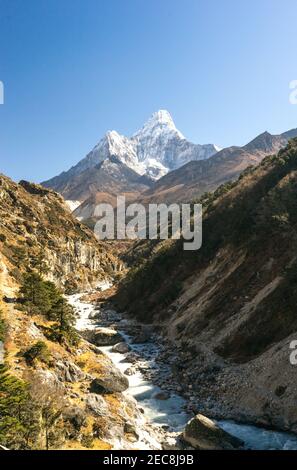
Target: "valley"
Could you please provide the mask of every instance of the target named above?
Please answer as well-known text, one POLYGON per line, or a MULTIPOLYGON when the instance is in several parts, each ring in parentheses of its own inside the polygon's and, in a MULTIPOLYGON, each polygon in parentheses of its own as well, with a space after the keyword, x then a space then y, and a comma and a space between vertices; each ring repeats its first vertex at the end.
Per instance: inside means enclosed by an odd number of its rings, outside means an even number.
MULTIPOLYGON (((12 418, 8 407, 0 426, 0 444, 20 449, 189 449, 198 448, 297 449, 296 433, 295 384, 289 346, 295 338, 296 322, 294 313, 296 274, 296 182, 297 160, 296 139, 287 140, 295 131, 280 136, 262 135, 243 149, 222 150, 200 161, 192 161, 154 182, 148 175, 140 175, 114 155, 70 178, 66 200, 52 189, 24 181, 18 184, 4 176, 0 176, 1 221, 0 230, 1 280, 1 353, 4 396, 8 397, 15 382, 21 390, 22 406, 21 422, 12 425, 8 435, 6 425, 12 418), (89 227, 94 205, 103 200, 110 203, 121 194, 129 194, 128 201, 140 200, 159 184, 163 195, 164 181, 175 181, 176 174, 185 171, 187 184, 193 184, 197 198, 203 207, 203 243, 201 249, 190 253, 183 249, 183 240, 98 241, 89 227), (218 175, 217 162, 225 162, 231 170, 224 173, 227 181, 218 179, 210 191, 199 193, 194 167, 199 165, 198 173, 211 182, 209 169, 218 175), (57 416, 49 430, 42 418, 46 404, 39 397, 55 395, 48 412, 57 416), (72 213, 71 200, 85 199, 72 213), (30 433, 24 424, 23 416, 29 416, 30 433), (29 407, 30 399, 39 404, 34 411, 29 407), (21 433, 15 432, 19 425, 25 427, 21 433), (77 214, 83 209, 83 218, 77 214)), ((183 196, 177 191, 170 192, 176 203, 195 196, 182 185, 177 185, 183 196)), ((157 116, 157 130, 173 126, 162 114, 157 116)))
MULTIPOLYGON (((96 293, 91 294, 92 302, 80 301, 81 298, 87 299, 90 295, 86 293, 72 296, 70 300, 79 314, 78 327, 81 330, 101 328, 113 328, 121 334, 123 343, 126 347, 123 352, 117 351, 117 345, 99 347, 112 361, 118 369, 129 377, 129 387, 124 393, 136 400, 138 405, 143 411, 144 421, 139 423, 137 428, 141 435, 137 443, 137 448, 150 449, 187 449, 187 444, 183 441, 181 433, 190 419, 195 415, 194 411, 193 394, 189 397, 184 392, 179 380, 175 380, 172 367, 175 363, 177 358, 174 350, 163 342, 153 325, 140 324, 118 313, 107 303, 101 303, 97 304, 94 300, 96 293), (164 358, 164 353, 169 354, 173 357, 164 358)), ((297 437, 292 434, 279 432, 249 425, 221 419, 217 422, 221 428, 243 441, 245 449, 281 449, 297 449, 297 437)))
POLYGON ((0 452, 8 467, 38 464, 90 467, 109 465, 136 469, 142 465, 162 465, 179 468, 196 464, 200 469, 223 465, 252 468, 254 464, 294 466, 297 449, 297 188, 297 73, 291 50, 296 41, 297 1, 278 1, 120 0, 0 0, 0 400, 0 452))

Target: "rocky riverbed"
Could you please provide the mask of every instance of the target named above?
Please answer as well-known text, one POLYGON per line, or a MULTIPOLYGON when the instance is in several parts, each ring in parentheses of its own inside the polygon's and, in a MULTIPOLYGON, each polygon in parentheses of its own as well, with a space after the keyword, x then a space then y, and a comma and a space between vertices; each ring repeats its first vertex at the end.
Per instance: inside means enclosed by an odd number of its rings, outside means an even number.
MULTIPOLYGON (((88 297, 77 294, 68 298, 78 311, 77 328, 104 353, 108 355, 118 369, 129 382, 129 388, 122 393, 136 400, 140 411, 143 416, 142 423, 138 422, 141 438, 137 448, 173 449, 178 448, 191 448, 191 439, 186 442, 183 438, 182 433, 190 419, 202 410, 199 398, 189 383, 189 377, 185 376, 185 381, 181 380, 181 373, 177 374, 175 368, 181 365, 181 359, 186 360, 186 354, 181 347, 174 350, 171 345, 166 344, 156 330, 156 326, 142 325, 121 315, 106 303, 91 303, 87 301, 88 297)), ((243 448, 264 449, 297 449, 297 437, 287 433, 273 431, 249 425, 241 424, 230 421, 219 420, 220 429, 226 431, 244 442, 243 448)), ((212 411, 212 415, 216 415, 216 403, 209 397, 209 407, 212 411)), ((201 434, 201 421, 196 419, 193 429, 199 428, 199 437, 201 434)), ((217 441, 215 448, 220 447, 217 441)), ((203 427, 206 423, 202 419, 203 427)), ((241 444, 238 440, 237 447, 241 444)), ((184 374, 190 374, 186 370, 184 374)))

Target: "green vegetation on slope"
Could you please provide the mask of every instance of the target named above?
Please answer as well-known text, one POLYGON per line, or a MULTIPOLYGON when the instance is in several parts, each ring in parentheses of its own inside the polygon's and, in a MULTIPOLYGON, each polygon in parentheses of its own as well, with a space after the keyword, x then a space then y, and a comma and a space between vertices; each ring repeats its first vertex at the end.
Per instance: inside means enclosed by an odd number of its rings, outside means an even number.
POLYGON ((27 448, 36 436, 36 429, 38 426, 29 393, 28 384, 9 374, 6 366, 0 364, 0 444, 12 448, 27 448))
POLYGON ((49 320, 55 322, 48 328, 47 335, 51 340, 55 340, 61 343, 66 342, 71 345, 76 345, 78 341, 78 337, 73 326, 75 322, 75 316, 73 308, 68 303, 61 293, 52 282, 43 280, 41 276, 33 271, 25 275, 20 291, 22 297, 23 305, 28 311, 30 313, 35 313, 43 315, 49 320))
MULTIPOLYGON (((225 343, 218 346, 217 352, 225 356, 241 361, 258 354, 274 341, 279 340, 297 329, 295 309, 297 294, 295 278, 292 274, 295 270, 293 262, 296 255, 297 241, 297 142, 295 138, 278 155, 265 158, 259 166, 245 171, 236 183, 224 185, 214 193, 202 196, 201 201, 204 209, 203 224, 203 247, 197 252, 183 252, 182 241, 160 243, 147 260, 142 260, 123 281, 115 298, 119 306, 145 321, 168 319, 174 310, 174 305, 168 310, 168 305, 181 294, 185 281, 194 276, 198 277, 225 252, 228 252, 221 269, 234 266, 241 255, 244 260, 234 271, 230 271, 218 289, 209 294, 203 315, 198 315, 196 321, 192 321, 187 332, 188 336, 199 334, 212 320, 214 330, 220 326, 215 320, 219 315, 226 320, 242 308, 242 293, 247 298, 253 298, 261 288, 273 281, 278 276, 282 277, 278 288, 260 302, 255 311, 253 321, 241 325, 236 332, 228 338, 225 343), (274 269, 262 269, 271 262, 274 269)), ((205 292, 211 292, 214 280, 211 284, 205 285, 205 292)))
POLYGON ((1 310, 0 312, 0 341, 4 342, 4 339, 6 328, 4 320, 3 321, 1 310))

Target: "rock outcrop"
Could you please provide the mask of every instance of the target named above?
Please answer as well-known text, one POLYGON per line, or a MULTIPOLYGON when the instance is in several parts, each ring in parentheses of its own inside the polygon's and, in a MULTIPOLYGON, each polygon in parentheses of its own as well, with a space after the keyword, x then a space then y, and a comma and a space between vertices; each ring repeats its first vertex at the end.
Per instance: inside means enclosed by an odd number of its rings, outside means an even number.
POLYGON ((99 327, 92 330, 83 331, 82 334, 89 342, 93 343, 96 347, 108 346, 112 346, 122 342, 122 335, 112 328, 99 327))
POLYGON ((101 280, 111 278, 118 270, 122 269, 122 264, 103 243, 98 242, 92 232, 76 220, 70 212, 62 197, 53 191, 34 184, 23 181, 17 184, 1 174, 0 179, 0 250, 6 258, 12 274, 18 279, 24 270, 28 268, 36 268, 48 278, 60 286, 66 288, 68 292, 73 292, 79 288, 88 288, 97 284, 101 280))
POLYGON ((86 403, 87 407, 87 408, 91 410, 95 415, 100 416, 107 416, 110 414, 110 410, 107 403, 106 402, 103 397, 95 393, 91 393, 87 395, 86 403))
POLYGON ((242 447, 245 444, 241 440, 231 435, 222 429, 211 420, 203 415, 198 414, 187 424, 183 433, 183 439, 189 444, 196 449, 212 450, 229 449, 234 449, 242 447))
POLYGON ((112 351, 118 353, 125 354, 129 352, 130 350, 130 348, 128 344, 124 342, 121 342, 116 344, 112 347, 112 351))
POLYGON ((99 394, 106 393, 122 392, 126 390, 129 386, 129 382, 126 376, 121 373, 117 368, 111 365, 108 370, 104 371, 101 375, 95 378, 92 382, 90 388, 90 392, 99 394))

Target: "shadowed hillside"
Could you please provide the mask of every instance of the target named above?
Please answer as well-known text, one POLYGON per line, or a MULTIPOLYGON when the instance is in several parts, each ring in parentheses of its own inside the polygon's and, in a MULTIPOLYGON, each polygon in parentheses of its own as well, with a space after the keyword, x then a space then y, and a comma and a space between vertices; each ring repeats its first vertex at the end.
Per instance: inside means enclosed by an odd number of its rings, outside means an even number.
POLYGON ((289 342, 296 337, 297 267, 296 257, 297 239, 297 140, 295 139, 277 155, 265 158, 259 166, 246 171, 237 182, 222 187, 214 194, 209 194, 202 198, 204 209, 203 232, 203 246, 198 252, 186 252, 182 250, 182 242, 163 242, 154 248, 152 255, 133 270, 122 284, 116 299, 119 305, 143 321, 162 323, 164 333, 175 343, 181 342, 184 348, 189 351, 189 359, 183 367, 190 371, 188 378, 201 395, 223 394, 222 407, 225 413, 231 417, 260 420, 270 425, 275 423, 294 428, 297 415, 292 410, 295 381, 289 358, 289 342), (199 376, 208 367, 218 367, 221 371, 214 375, 212 383, 208 383, 208 376, 202 381, 199 376), (232 384, 235 371, 239 378, 233 387, 222 388, 222 383, 232 384))

